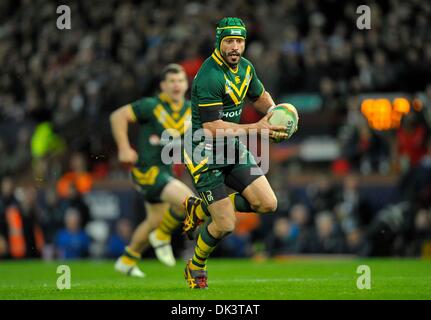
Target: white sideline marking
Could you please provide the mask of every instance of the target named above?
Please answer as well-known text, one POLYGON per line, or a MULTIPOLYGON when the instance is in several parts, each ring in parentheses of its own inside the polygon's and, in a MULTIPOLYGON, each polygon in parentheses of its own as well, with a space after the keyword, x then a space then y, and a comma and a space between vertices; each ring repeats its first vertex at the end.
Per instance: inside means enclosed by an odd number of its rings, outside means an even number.
MULTIPOLYGON (((272 278, 266 279, 233 279, 228 281, 231 282, 236 282, 240 283, 247 282, 247 283, 254 282, 298 282, 309 281, 307 282, 316 281, 332 281, 335 279, 331 278, 272 278)), ((212 283, 225 282, 227 282, 224 280, 211 280, 212 283)))

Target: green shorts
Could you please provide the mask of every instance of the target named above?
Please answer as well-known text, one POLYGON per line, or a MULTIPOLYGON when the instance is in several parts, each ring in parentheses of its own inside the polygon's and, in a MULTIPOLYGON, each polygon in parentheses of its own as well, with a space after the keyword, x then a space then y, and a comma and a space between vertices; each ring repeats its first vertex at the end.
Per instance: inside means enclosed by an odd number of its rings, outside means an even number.
POLYGON ((187 153, 185 153, 185 161, 188 171, 192 177, 193 184, 203 200, 209 205, 214 202, 228 197, 226 186, 240 193, 249 185, 263 174, 256 162, 253 155, 242 143, 238 142, 235 146, 235 163, 231 164, 219 164, 209 163, 208 158, 204 158, 201 162, 197 163, 193 161, 187 153))
POLYGON ((158 203, 162 202, 160 197, 163 190, 170 181, 174 179, 171 174, 171 167, 165 166, 150 166, 146 167, 133 167, 131 174, 135 187, 140 194, 144 197, 145 201, 152 203, 158 203))

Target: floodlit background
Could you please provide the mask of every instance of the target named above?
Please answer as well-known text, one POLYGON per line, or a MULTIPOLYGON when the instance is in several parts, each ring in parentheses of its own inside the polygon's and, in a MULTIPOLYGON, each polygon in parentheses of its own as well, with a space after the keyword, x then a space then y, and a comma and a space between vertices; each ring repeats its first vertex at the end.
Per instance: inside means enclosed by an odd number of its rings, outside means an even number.
MULTIPOLYGON (((57 2, 42 0, 21 1, 1 0, 0 5, 0 165, 1 189, 0 214, 0 257, 17 259, 39 257, 46 259, 77 257, 102 258, 119 256, 134 228, 145 216, 142 200, 133 189, 127 170, 119 165, 108 119, 110 111, 144 96, 154 96, 158 90, 158 74, 164 65, 175 62, 183 65, 191 82, 202 63, 212 52, 215 40, 215 24, 223 16, 239 16, 247 23, 248 35, 245 56, 252 61, 262 82, 277 102, 289 102, 297 107, 301 118, 298 132, 288 141, 271 147, 269 180, 278 195, 279 205, 277 214, 268 216, 240 213, 236 231, 222 242, 213 256, 234 257, 269 257, 302 254, 351 254, 361 256, 431 256, 431 24, 431 1, 366 1, 371 10, 371 30, 358 30, 356 8, 365 1, 281 1, 116 1, 112 0, 61 2, 71 7, 71 30, 57 30, 57 2), (81 232, 78 254, 69 252, 59 240, 59 234, 72 235, 81 232)), ((174 238, 174 249, 177 257, 189 257, 191 245, 178 231, 174 238)), ((243 122, 256 122, 261 116, 248 105, 243 112, 243 122)), ((175 166, 175 174, 190 185, 190 180, 182 166, 175 166)), ((132 141, 136 128, 130 130, 132 141)), ((152 250, 143 257, 153 257, 152 250)))

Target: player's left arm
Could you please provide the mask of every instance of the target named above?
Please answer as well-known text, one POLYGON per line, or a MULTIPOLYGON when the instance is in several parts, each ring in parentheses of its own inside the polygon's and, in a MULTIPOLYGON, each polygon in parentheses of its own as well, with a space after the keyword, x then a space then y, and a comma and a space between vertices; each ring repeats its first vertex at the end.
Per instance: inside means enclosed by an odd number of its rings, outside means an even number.
POLYGON ((275 103, 270 93, 265 90, 264 91, 253 103, 252 101, 252 103, 255 108, 256 109, 260 112, 266 114, 271 107, 275 106, 275 103))

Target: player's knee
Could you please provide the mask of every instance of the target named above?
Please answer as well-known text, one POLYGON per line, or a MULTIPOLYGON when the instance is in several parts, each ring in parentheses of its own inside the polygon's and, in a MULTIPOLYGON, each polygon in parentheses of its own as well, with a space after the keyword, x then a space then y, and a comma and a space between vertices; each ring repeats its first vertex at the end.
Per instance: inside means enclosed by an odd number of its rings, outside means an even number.
POLYGON ((236 223, 236 219, 235 215, 229 216, 231 215, 225 215, 221 217, 220 217, 214 221, 216 224, 218 231, 223 234, 230 233, 234 231, 236 223))
POLYGON ((270 197, 266 197, 266 198, 261 200, 258 204, 256 210, 257 208, 257 212, 262 214, 273 213, 277 210, 277 199, 275 196, 271 196, 270 197))

